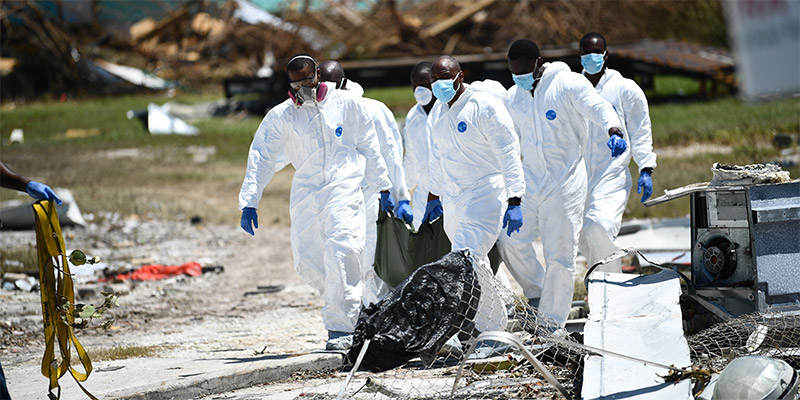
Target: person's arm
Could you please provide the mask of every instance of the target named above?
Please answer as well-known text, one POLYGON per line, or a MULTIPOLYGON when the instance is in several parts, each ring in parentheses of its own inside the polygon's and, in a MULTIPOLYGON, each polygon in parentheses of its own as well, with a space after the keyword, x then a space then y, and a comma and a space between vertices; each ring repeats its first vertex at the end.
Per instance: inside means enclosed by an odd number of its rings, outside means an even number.
POLYGON ((26 191, 26 186, 30 180, 30 179, 16 173, 9 168, 4 162, 0 161, 0 186, 5 188, 19 191, 24 192, 26 191))
POLYGON ((258 221, 257 208, 264 189, 274 175, 276 171, 283 168, 286 164, 288 159, 283 151, 285 146, 283 136, 283 119, 281 113, 273 109, 264 117, 255 134, 249 150, 246 172, 239 195, 239 206, 242 211, 240 225, 245 232, 254 235, 254 229, 258 229, 258 221))
MULTIPOLYGON (((613 157, 618 157, 626 151, 627 145, 621 128, 622 126, 618 116, 610 103, 603 99, 587 79, 577 74, 573 74, 575 77, 568 82, 568 89, 570 100, 574 106, 585 118, 599 126, 603 126, 608 133, 609 137, 607 143, 613 157)), ((589 129, 584 129, 585 134, 584 139, 587 143, 590 140, 589 129)))
POLYGON ((403 160, 402 139, 393 114, 383 103, 375 100, 376 110, 380 110, 380 115, 376 115, 374 123, 379 141, 380 150, 386 164, 389 178, 392 184, 392 195, 397 202, 410 200, 410 195, 406 183, 406 177, 403 165, 403 160))
POLYGON ((624 89, 622 95, 625 100, 628 107, 626 111, 625 122, 630 142, 630 146, 632 151, 632 156, 640 171, 648 168, 651 172, 657 165, 656 161, 657 155, 653 152, 652 131, 647 100, 643 91, 632 82, 628 82, 624 89))
POLYGON ((248 153, 247 168, 239 195, 239 209, 250 208, 257 208, 264 189, 274 175, 279 164, 285 165, 282 157, 284 145, 283 140, 281 115, 271 111, 264 117, 255 134, 248 153))
POLYGON ((637 182, 637 193, 642 193, 641 202, 643 203, 648 200, 653 191, 652 175, 656 164, 656 155, 652 150, 652 133, 647 100, 642 90, 632 82, 625 82, 621 95, 628 107, 626 111, 625 121, 630 143, 633 158, 639 168, 639 176, 637 182))
MULTIPOLYGON (((427 153, 427 157, 428 187, 429 189, 425 212, 423 216, 422 223, 433 221, 443 215, 443 207, 439 196, 442 192, 443 173, 441 165, 441 160, 435 142, 433 129, 431 128, 428 140, 427 153)), ((440 103, 437 102, 434 106, 429 115, 429 124, 436 120, 437 111, 440 111, 440 103)))
POLYGON ((37 200, 54 200, 57 204, 61 205, 62 201, 48 185, 31 180, 14 172, 4 163, 0 160, 0 186, 18 191, 25 192, 33 198, 37 200))
MULTIPOLYGON (((588 80, 581 76, 576 74, 577 78, 573 79, 569 82, 569 86, 570 99, 575 108, 587 119, 597 125, 602 127, 611 135, 612 130, 616 129, 619 130, 622 126, 618 116, 609 102, 602 98, 595 88, 591 84, 588 80)), ((589 137, 588 130, 586 130, 586 137, 589 137)))
POLYGON ((423 176, 420 167, 422 162, 428 158, 422 155, 423 151, 427 152, 427 146, 420 142, 420 133, 413 129, 419 127, 411 127, 410 121, 412 120, 414 114, 413 109, 407 115, 405 121, 405 134, 403 137, 403 167, 406 179, 406 185, 407 189, 415 189, 423 176))
POLYGON ((359 122, 360 134, 356 146, 358 151, 366 160, 365 179, 368 185, 374 190, 385 192, 390 190, 392 186, 388 173, 385 161, 381 155, 380 150, 380 146, 372 118, 362 103, 354 100, 352 107, 353 112, 358 114, 354 116, 359 122))
POLYGON ((481 109, 479 121, 482 131, 499 163, 500 169, 505 181, 508 198, 515 198, 516 206, 525 192, 525 181, 521 159, 519 139, 511 116, 503 104, 499 101, 492 98, 487 100, 481 109))

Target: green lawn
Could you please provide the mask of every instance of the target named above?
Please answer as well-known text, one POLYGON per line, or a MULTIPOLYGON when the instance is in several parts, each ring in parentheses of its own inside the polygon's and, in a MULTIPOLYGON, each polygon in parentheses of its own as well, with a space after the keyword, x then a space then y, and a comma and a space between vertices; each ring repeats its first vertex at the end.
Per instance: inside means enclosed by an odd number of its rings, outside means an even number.
MULTIPOLYGON (((7 104, 0 107, 0 156, 16 171, 54 186, 71 188, 83 212, 109 211, 146 217, 183 220, 199 214, 205 221, 237 224, 239 215, 237 196, 245 168, 247 149, 261 118, 232 117, 207 119, 191 122, 201 130, 200 136, 151 136, 138 120, 128 120, 125 113, 130 109, 143 109, 150 103, 162 104, 168 101, 191 103, 220 99, 222 93, 182 94, 172 99, 160 94, 123 96, 61 102, 32 102, 20 105, 7 104), (215 152, 207 162, 194 162, 190 149, 197 147, 214 147, 215 152), (67 138, 65 132, 69 129, 99 129, 96 136, 67 138), (8 145, 9 133, 16 128, 25 129, 25 143, 8 145), (138 149, 138 157, 128 157, 119 149, 138 149)), ((734 147, 730 154, 704 154, 674 158, 661 157, 654 178, 656 196, 665 189, 710 179, 710 167, 713 162, 748 163, 778 159, 778 151, 769 145, 773 134, 781 132, 800 133, 800 99, 753 105, 744 104, 734 97, 709 102, 653 105, 651 112, 656 152, 667 146, 680 147, 695 143, 725 144, 734 147)), ((292 173, 290 169, 277 174, 267 189, 259 210, 261 223, 287 225, 289 188, 292 173)), ((646 209, 639 204, 634 187, 626 217, 660 217, 684 215, 689 212, 688 203, 672 202, 646 209)), ((401 119, 414 101, 410 87, 368 90, 366 95, 384 101, 401 119)), ((18 198, 16 193, 0 190, 0 200, 18 198)), ((796 166, 789 169, 793 177, 800 177, 800 170, 796 166)))

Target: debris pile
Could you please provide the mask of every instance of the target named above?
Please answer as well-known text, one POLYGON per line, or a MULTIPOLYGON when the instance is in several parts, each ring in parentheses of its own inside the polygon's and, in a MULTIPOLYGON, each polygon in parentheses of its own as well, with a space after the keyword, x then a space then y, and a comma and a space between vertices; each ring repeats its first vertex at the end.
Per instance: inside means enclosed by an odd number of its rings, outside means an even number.
POLYGON ((721 7, 718 1, 700 0, 685 2, 679 8, 670 3, 623 0, 615 2, 574 2, 563 0, 548 2, 482 0, 475 2, 459 0, 429 1, 397 0, 365 3, 348 0, 327 0, 314 5, 310 2, 289 2, 275 16, 245 0, 208 1, 192 0, 157 4, 161 12, 151 12, 135 3, 105 1, 85 2, 55 2, 57 10, 47 9, 47 3, 24 0, 0 5, 2 99, 27 97, 42 93, 109 93, 135 89, 117 82, 115 90, 97 88, 115 81, 104 69, 94 64, 97 59, 150 71, 165 79, 192 84, 205 84, 236 76, 271 76, 273 67, 282 65, 293 53, 308 52, 321 58, 356 59, 503 52, 512 40, 529 37, 544 47, 562 47, 573 44, 588 31, 604 32, 609 41, 620 44, 645 39, 671 38, 724 46, 726 39, 721 7), (67 8, 83 8, 88 17, 78 23, 65 16, 67 8))

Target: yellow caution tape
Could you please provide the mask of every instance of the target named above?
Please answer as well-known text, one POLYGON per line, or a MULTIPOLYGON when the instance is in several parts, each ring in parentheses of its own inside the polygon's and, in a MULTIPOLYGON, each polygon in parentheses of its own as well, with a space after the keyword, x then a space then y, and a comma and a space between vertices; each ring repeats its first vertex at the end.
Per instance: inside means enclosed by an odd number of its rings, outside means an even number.
POLYGON ((73 284, 65 252, 65 247, 54 202, 42 200, 33 204, 36 220, 36 231, 42 311, 46 345, 41 368, 42 374, 50 379, 48 396, 51 400, 60 398, 60 386, 58 381, 68 370, 85 394, 93 400, 98 400, 80 384, 88 378, 92 370, 91 362, 87 353, 74 334, 72 326, 74 319, 72 313, 74 309, 74 295, 73 284), (70 366, 72 346, 77 354, 86 373, 81 373, 70 366), (55 343, 59 346, 61 356, 60 361, 55 358, 55 343), (64 314, 59 312, 59 307, 66 302, 64 314), (52 393, 57 388, 57 394, 52 393))

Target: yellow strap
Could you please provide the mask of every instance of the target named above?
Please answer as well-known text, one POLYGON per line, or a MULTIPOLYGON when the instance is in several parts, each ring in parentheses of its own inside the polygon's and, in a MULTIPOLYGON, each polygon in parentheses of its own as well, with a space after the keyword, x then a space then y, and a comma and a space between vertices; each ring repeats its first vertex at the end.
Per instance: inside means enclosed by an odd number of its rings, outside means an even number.
POLYGON ((72 314, 74 307, 74 293, 73 284, 65 252, 65 247, 54 202, 43 200, 33 204, 36 220, 36 230, 42 312, 45 338, 45 350, 42 362, 41 371, 44 376, 49 378, 49 398, 54 399, 60 398, 60 387, 58 381, 68 370, 87 396, 94 400, 98 400, 80 384, 88 378, 92 370, 92 365, 88 355, 75 335, 71 325, 74 321, 72 314), (86 373, 75 370, 70 363, 72 346, 74 348, 86 373), (65 323, 58 310, 61 298, 65 298, 70 303, 65 323), (57 342, 61 357, 60 364, 55 357, 55 346, 57 342), (53 389, 58 389, 57 395, 53 393, 53 389))

